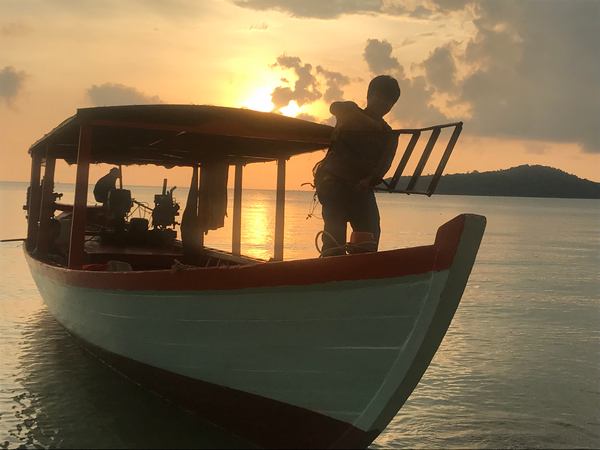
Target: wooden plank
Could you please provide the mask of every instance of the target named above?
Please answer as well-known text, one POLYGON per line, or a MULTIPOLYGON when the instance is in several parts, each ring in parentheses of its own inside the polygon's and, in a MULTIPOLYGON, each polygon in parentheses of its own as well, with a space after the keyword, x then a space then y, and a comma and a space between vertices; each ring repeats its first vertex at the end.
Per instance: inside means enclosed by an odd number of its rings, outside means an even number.
POLYGON ((274 260, 279 261, 283 261, 284 235, 284 225, 285 203, 285 175, 286 159, 279 159, 277 162, 277 180, 276 203, 275 230, 274 249, 274 260))
POLYGON ((255 264, 268 262, 264 260, 259 258, 255 258, 243 255, 234 255, 230 253, 220 250, 206 247, 204 247, 203 251, 203 255, 207 257, 211 257, 220 260, 224 260, 232 262, 237 264, 244 265, 255 264))
POLYGON ((401 176, 408 162, 419 139, 421 134, 420 132, 415 132, 412 136, 409 142, 396 170, 388 187, 388 189, 390 192, 396 189, 401 176))
POLYGON ((243 168, 243 164, 236 164, 235 169, 234 194, 233 207, 232 234, 232 254, 237 255, 241 255, 241 222, 242 200, 242 190, 243 168))
POLYGON ((76 181, 73 214, 71 229, 68 265, 69 269, 80 269, 83 265, 85 261, 84 245, 86 218, 86 212, 88 188, 89 176, 89 165, 91 153, 92 131, 91 126, 85 124, 80 126, 80 132, 77 162, 76 181))
POLYGON ((407 186, 405 191, 410 192, 414 188, 423 171, 427 161, 429 158, 437 140, 440 134, 440 128, 435 128, 432 133, 427 143, 423 153, 407 186))
POLYGON ((413 134, 419 132, 429 131, 437 129, 441 129, 450 127, 461 126, 463 125, 463 122, 452 122, 454 123, 449 123, 431 126, 423 128, 415 129, 395 129, 391 131, 399 134, 413 134))
POLYGON ((41 191, 40 181, 41 171, 41 156, 33 153, 32 158, 30 178, 30 185, 29 194, 27 202, 28 206, 27 214, 28 224, 26 246, 28 250, 33 250, 38 234, 38 224, 40 211, 41 191))
POLYGON ((427 195, 430 196, 434 193, 448 161, 450 157, 456 143, 457 142, 462 130, 462 122, 456 126, 452 135, 447 145, 441 160, 427 190, 427 195))

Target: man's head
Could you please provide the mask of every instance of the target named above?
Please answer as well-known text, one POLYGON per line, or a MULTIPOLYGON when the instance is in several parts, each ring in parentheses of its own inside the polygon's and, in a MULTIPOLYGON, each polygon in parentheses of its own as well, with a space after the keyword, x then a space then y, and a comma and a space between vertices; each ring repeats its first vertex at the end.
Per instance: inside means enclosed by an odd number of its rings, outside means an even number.
POLYGON ((367 108, 377 115, 382 117, 388 113, 399 98, 401 94, 401 91, 397 81, 393 77, 386 75, 380 75, 371 80, 368 87, 367 96, 367 108))

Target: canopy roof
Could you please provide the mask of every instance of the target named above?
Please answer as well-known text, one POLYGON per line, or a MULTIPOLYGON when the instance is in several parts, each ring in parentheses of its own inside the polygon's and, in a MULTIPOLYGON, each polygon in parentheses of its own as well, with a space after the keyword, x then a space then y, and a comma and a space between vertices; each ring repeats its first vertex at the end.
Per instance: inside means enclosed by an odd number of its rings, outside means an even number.
POLYGON ((77 157, 80 125, 92 125, 92 163, 129 164, 156 164, 168 167, 190 165, 207 161, 252 162, 274 160, 329 147, 333 127, 271 113, 265 113, 242 109, 202 105, 174 105, 161 104, 100 107, 78 109, 75 115, 67 119, 31 146, 30 153, 53 157, 75 164, 77 157))

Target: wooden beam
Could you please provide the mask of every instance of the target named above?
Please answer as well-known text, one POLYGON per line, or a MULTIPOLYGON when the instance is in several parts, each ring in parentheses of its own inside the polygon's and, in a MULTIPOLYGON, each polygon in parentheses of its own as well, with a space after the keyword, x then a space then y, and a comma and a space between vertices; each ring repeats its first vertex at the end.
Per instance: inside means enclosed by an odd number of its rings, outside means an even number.
POLYGON ((38 225, 41 203, 41 188, 40 184, 41 168, 41 156, 37 153, 32 155, 30 179, 30 184, 27 202, 27 225, 28 223, 26 247, 29 251, 33 250, 37 239, 38 231, 38 225))
POLYGON ((440 134, 441 128, 434 128, 427 143, 423 153, 408 184, 405 190, 410 193, 411 190, 413 190, 425 167, 426 163, 430 156, 437 140, 440 134))
POLYGON ((416 132, 416 133, 412 135, 411 139, 407 145, 406 149, 396 170, 388 187, 388 189, 390 192, 395 190, 399 182, 401 176, 408 162, 419 139, 421 134, 420 132, 416 132))
POLYGON ((441 160, 427 190, 427 195, 430 196, 434 193, 448 161, 456 143, 457 142, 462 130, 462 122, 456 125, 456 127, 450 139, 449 140, 441 160))
POLYGON ((85 261, 84 242, 85 236, 86 216, 89 174, 89 165, 91 153, 92 131, 91 126, 85 124, 80 126, 80 131, 77 164, 75 192, 71 230, 68 265, 69 269, 81 269, 85 261))
POLYGON ((274 260, 279 261, 283 261, 284 237, 284 227, 285 205, 285 174, 286 160, 282 158, 277 160, 277 180, 276 203, 275 230, 274 249, 274 260))
POLYGON ((232 254, 237 255, 241 255, 241 222, 242 200, 242 188, 243 168, 243 164, 236 164, 235 169, 234 194, 233 207, 232 234, 232 254))
POLYGON ((55 159, 46 157, 46 161, 43 180, 39 216, 39 229, 37 235, 36 253, 39 255, 43 255, 47 254, 50 245, 51 229, 51 220, 53 216, 53 209, 52 207, 55 199, 53 195, 54 189, 55 159))

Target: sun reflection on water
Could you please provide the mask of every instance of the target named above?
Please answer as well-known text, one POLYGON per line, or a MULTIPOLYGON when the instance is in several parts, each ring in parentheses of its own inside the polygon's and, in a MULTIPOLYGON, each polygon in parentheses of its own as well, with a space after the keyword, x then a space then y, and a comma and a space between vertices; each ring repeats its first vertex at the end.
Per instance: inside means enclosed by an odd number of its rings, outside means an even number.
POLYGON ((274 215, 273 206, 264 195, 255 200, 252 204, 244 208, 242 219, 242 250, 251 256, 260 258, 267 259, 272 255, 273 239, 274 215))

